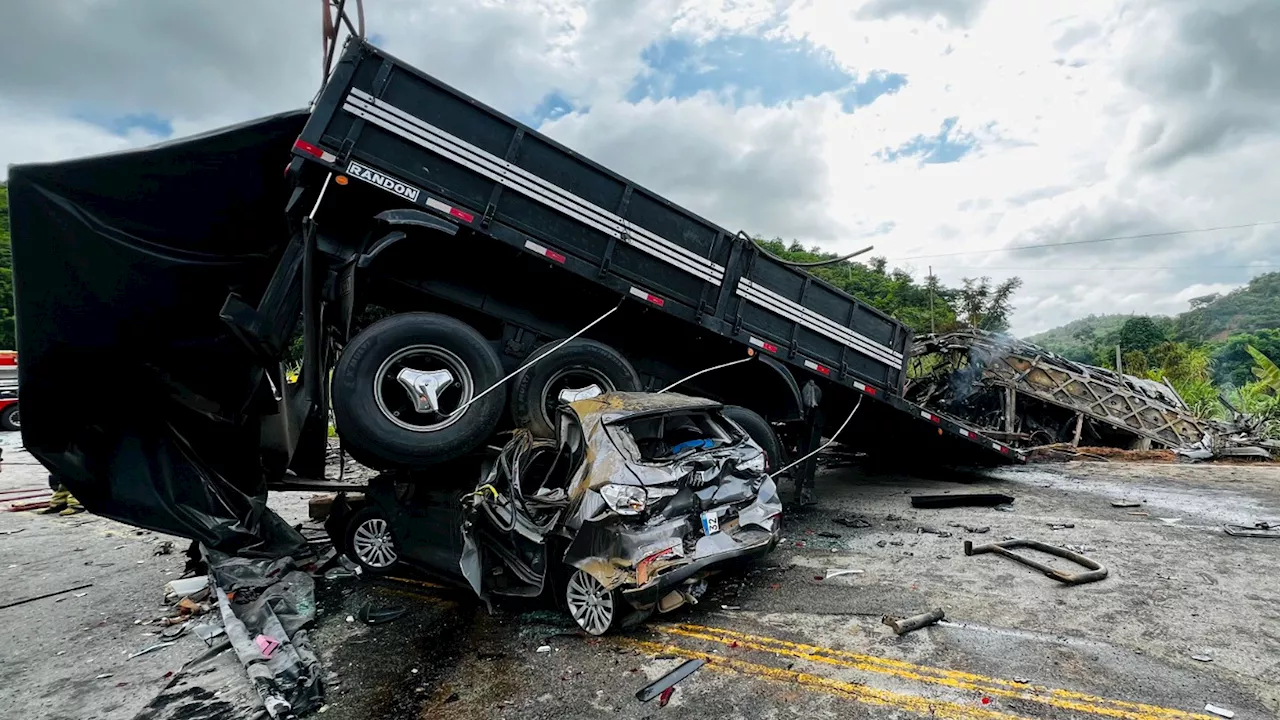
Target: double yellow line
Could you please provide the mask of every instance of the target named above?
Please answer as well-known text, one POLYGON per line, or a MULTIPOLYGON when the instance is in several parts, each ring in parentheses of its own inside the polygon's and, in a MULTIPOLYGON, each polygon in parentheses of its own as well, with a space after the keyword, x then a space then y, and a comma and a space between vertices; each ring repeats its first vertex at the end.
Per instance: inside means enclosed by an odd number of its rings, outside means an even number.
MULTIPOLYGON (((960 671, 914 664, 908 662, 699 625, 655 625, 657 631, 666 635, 757 651, 819 664, 978 693, 987 696, 1036 703, 1060 709, 1122 720, 1218 720, 1212 716, 1148 704, 1107 698, 1069 690, 1032 685, 960 671)), ((627 640, 636 649, 655 654, 667 653, 708 659, 712 668, 797 684, 875 705, 889 706, 948 719, 985 718, 1007 720, 1015 716, 982 707, 871 688, 862 684, 841 681, 796 671, 786 670, 668 644, 627 640)))

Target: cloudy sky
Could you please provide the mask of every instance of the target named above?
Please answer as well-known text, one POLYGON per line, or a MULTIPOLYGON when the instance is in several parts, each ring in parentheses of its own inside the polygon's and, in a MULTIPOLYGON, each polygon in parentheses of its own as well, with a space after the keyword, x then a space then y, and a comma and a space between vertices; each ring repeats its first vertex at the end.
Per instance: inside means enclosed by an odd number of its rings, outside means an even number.
MULTIPOLYGON (((1259 273, 1280 269, 1280 223, 1093 244, 1103 238, 1280 221, 1280 3, 1273 0, 798 0, 512 0, 366 0, 369 34, 384 49, 729 228, 792 239, 838 252, 871 244, 892 263, 923 277, 929 265, 949 284, 965 276, 1024 277, 1012 329, 1027 335, 1093 312, 1181 312, 1189 298, 1238 286, 1259 273), (1049 243, 1076 243, 1055 248, 1010 249, 1049 243)), ((315 0, 42 0, 0 7, 0 167, 150 143, 305 105, 320 84, 320 13, 315 0)))

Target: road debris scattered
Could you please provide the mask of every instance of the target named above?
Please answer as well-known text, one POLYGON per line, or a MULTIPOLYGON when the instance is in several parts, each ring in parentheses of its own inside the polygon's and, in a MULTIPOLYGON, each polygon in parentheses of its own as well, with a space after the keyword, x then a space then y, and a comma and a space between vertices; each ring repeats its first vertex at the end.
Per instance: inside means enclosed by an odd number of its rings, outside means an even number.
POLYGON ((830 579, 844 575, 859 574, 863 574, 864 570, 851 568, 833 569, 835 568, 826 570, 825 579, 830 579))
POLYGON ((551 646, 547 645, 541 645, 536 649, 535 653, 548 653, 552 651, 551 646))
MULTIPOLYGON (((0 605, 0 609, 5 609, 52 597, 66 594, 92 587, 94 583, 89 583, 40 595, 14 601, 0 605)), ((11 565, 10 569, 17 566, 11 565)))
POLYGON ((177 643, 174 641, 167 641, 152 645, 130 655, 125 659, 129 660, 150 653, 154 651, 169 647, 177 643))
POLYGON ((957 523, 949 523, 948 526, 961 528, 967 532, 978 534, 984 534, 990 531, 990 526, 974 526, 957 523))
POLYGON ((1014 539, 996 543, 974 546, 971 541, 964 541, 965 556, 987 553, 995 553, 1038 570, 1050 578, 1068 585, 1075 585, 1098 581, 1107 577, 1108 571, 1101 563, 1067 549, 1032 540, 1014 539), (1087 568, 1087 572, 1069 573, 1052 567, 1013 552, 1014 548, 1026 548, 1057 556, 1087 568))
POLYGON ((952 537, 952 532, 945 531, 927 525, 917 527, 917 534, 921 534, 925 533, 930 534, 935 534, 943 538, 952 537))
POLYGON ((365 623, 371 625, 390 623, 404 615, 408 611, 408 607, 404 606, 391 606, 375 608, 371 602, 366 602, 359 610, 357 615, 360 620, 365 623))
POLYGON ((842 526, 854 529, 863 528, 868 528, 872 527, 871 523, 863 518, 859 517, 848 518, 844 517, 833 518, 832 522, 842 526))
POLYGON ((707 663, 705 659, 699 658, 686 661, 665 675, 637 691, 636 698, 644 703, 665 694, 669 700, 670 697, 669 691, 674 690, 675 685, 682 681, 694 672, 707 663))
POLYGON ((1111 506, 1118 508, 1125 508, 1142 507, 1142 501, 1125 500, 1115 500, 1111 501, 1111 506))
POLYGON ((1016 499, 1008 495, 996 493, 963 493, 959 494, 921 495, 911 497, 912 507, 920 509, 943 509, 961 507, 991 507, 1013 503, 1016 499))
POLYGON ((946 617, 943 608, 937 608, 928 612, 905 618, 893 618, 886 616, 882 618, 882 622, 889 627, 899 636, 936 623, 946 617))
POLYGON ((1235 712, 1210 703, 1205 705, 1205 711, 1218 715, 1225 718, 1234 718, 1235 712))
POLYGON ((1047 523, 1050 529, 1051 530, 1073 529, 1076 526, 1072 523, 1047 523))
POLYGON ((1280 523, 1263 521, 1255 523, 1253 526, 1248 526, 1229 524, 1224 524, 1223 529, 1229 535, 1239 537, 1266 538, 1280 538, 1280 523))
POLYGON ((1211 662, 1214 660, 1211 656, 1203 654, 1195 654, 1190 657, 1194 660, 1202 662, 1211 662))

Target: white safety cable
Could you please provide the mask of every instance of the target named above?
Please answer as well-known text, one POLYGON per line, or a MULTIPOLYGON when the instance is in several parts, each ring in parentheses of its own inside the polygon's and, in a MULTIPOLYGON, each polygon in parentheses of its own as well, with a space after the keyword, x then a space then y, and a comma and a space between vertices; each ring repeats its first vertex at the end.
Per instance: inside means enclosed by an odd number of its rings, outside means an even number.
POLYGON ((313 221, 333 177, 333 173, 331 171, 327 177, 308 217, 309 220, 313 221))
POLYGON ((620 301, 618 305, 609 310, 575 333, 562 341, 548 351, 529 361, 495 383, 450 413, 445 417, 452 417, 462 412, 471 404, 477 401, 515 376, 544 358, 555 352, 593 327, 618 310, 624 301, 620 301))
POLYGON ((685 382, 708 372, 743 363, 754 359, 754 355, 749 355, 748 357, 707 368, 694 373, 671 384, 658 391, 657 394, 664 393, 685 382))
POLYGON ((860 394, 857 402, 847 418, 827 442, 818 448, 778 470, 768 476, 771 479, 822 451, 835 442, 837 438, 845 428, 859 408, 863 398, 860 394))

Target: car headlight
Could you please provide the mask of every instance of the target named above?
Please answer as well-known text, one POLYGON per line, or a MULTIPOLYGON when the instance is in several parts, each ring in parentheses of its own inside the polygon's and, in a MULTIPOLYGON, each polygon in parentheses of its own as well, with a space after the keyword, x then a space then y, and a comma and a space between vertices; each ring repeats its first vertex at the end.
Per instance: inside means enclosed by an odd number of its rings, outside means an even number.
POLYGON ((628 515, 637 515, 644 511, 647 501, 645 490, 641 487, 627 485, 609 484, 601 487, 598 491, 609 507, 619 514, 628 515))

